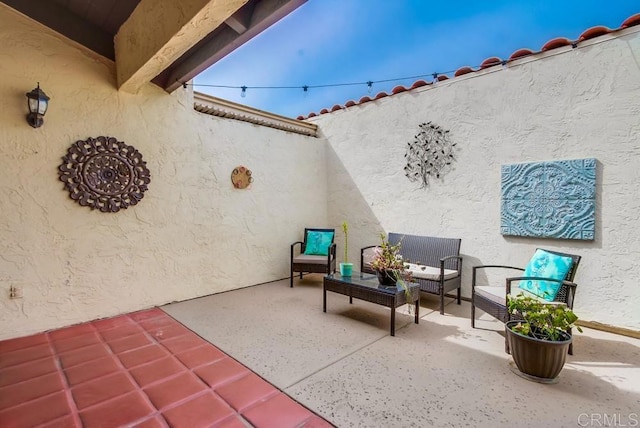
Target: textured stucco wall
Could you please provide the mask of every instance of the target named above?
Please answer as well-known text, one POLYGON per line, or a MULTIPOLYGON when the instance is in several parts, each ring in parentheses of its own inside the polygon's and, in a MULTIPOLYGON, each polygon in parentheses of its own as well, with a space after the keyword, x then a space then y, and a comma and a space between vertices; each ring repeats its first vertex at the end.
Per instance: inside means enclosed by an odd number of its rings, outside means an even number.
POLYGON ((381 231, 461 238, 464 256, 463 294, 470 297, 471 265, 498 263, 524 266, 537 246, 583 255, 583 259, 576 277, 578 284, 576 310, 583 319, 640 331, 638 271, 640 267, 640 193, 638 186, 640 174, 640 39, 638 29, 628 29, 616 38, 605 37, 581 45, 580 49, 520 61, 508 69, 478 73, 367 103, 314 118, 330 145, 327 155, 329 174, 329 221, 338 226, 344 218, 351 223, 350 258, 359 263, 358 247, 377 243, 377 232, 381 231), (593 242, 508 237, 500 235, 500 168, 502 164, 581 158, 597 158, 596 238, 593 242), (451 131, 451 139, 458 143, 457 161, 449 173, 421 191, 403 175, 405 147, 417 132, 419 123, 431 121, 451 131))
POLYGON ((289 273, 289 243, 301 238, 305 225, 327 225, 326 144, 323 140, 195 113, 191 91, 181 89, 170 95, 150 83, 137 96, 116 91, 114 64, 99 59, 65 39, 0 5, 0 210, 0 340, 144 308, 287 277, 289 273), (66 150, 75 141, 107 134, 136 147, 143 155, 152 176, 148 190, 140 204, 112 215, 95 211, 71 201, 56 171, 66 150), (26 122, 26 93, 38 83, 52 99, 43 127, 34 130, 26 122), (255 180, 248 190, 234 190, 229 177, 234 167, 241 164, 251 169, 255 180), (9 286, 23 287, 23 299, 9 300, 9 286))

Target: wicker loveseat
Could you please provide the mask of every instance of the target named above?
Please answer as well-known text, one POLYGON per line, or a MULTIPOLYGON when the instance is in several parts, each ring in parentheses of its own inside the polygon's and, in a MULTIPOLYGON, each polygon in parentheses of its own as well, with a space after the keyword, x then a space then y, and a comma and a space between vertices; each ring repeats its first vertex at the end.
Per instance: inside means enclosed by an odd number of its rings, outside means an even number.
MULTIPOLYGON (((405 266, 412 272, 413 280, 420 285, 421 291, 440 296, 440 313, 444 315, 444 298, 447 293, 457 289, 457 303, 460 304, 461 296, 461 282, 462 260, 460 253, 461 239, 445 238, 389 233, 388 240, 391 245, 401 242, 400 254, 405 262, 405 266)), ((377 245, 361 248, 360 271, 370 273, 375 273, 370 264, 374 256, 377 245)))

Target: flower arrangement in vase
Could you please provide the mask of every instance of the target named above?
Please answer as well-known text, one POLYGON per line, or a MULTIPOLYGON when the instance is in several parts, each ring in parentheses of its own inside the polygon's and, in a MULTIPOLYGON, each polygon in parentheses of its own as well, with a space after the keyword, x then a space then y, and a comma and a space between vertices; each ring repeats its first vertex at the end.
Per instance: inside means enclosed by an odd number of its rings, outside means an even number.
POLYGON ((405 265, 400 254, 401 245, 401 241, 394 245, 390 244, 385 235, 381 232, 381 243, 376 251, 375 255, 371 263, 372 270, 375 270, 381 285, 394 286, 398 283, 406 292, 407 288, 405 281, 411 281, 411 273, 405 270, 405 265))

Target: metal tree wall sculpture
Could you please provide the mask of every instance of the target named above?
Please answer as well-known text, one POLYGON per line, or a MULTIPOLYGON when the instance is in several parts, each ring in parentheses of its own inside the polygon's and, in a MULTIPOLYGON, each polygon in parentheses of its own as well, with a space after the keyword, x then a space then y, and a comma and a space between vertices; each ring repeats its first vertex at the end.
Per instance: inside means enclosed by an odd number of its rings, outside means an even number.
POLYGON ((101 136, 78 141, 70 146, 67 153, 63 158, 63 162, 59 167, 59 177, 69 192, 72 199, 76 201, 82 206, 88 206, 92 209, 98 209, 102 212, 117 212, 137 203, 142 199, 150 181, 150 174, 140 152, 133 147, 112 137, 101 136))
POLYGON ((419 132, 414 136, 414 140, 407 144, 407 150, 405 154, 406 164, 404 168, 406 177, 412 182, 421 182, 420 188, 426 188, 429 183, 429 176, 438 178, 443 175, 454 160, 454 148, 457 144, 451 142, 449 138, 449 130, 445 130, 439 126, 430 122, 419 124, 419 132))

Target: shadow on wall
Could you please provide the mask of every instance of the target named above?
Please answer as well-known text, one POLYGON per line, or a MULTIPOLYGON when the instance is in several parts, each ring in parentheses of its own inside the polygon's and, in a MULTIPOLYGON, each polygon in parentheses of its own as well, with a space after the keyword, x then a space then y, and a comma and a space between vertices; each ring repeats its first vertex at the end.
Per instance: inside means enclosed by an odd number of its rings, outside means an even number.
POLYGON ((331 227, 336 227, 336 236, 338 263, 342 262, 344 250, 344 236, 341 230, 341 225, 344 220, 349 224, 349 262, 354 263, 354 270, 360 270, 360 249, 366 246, 373 245, 379 242, 379 234, 385 231, 380 222, 373 212, 349 173, 331 145, 327 144, 328 183, 328 217, 331 227))
MULTIPOLYGON (((354 270, 360 270, 360 249, 366 246, 374 245, 380 242, 380 233, 387 233, 392 232, 403 233, 402 227, 392 226, 391 230, 386 230, 364 197, 343 163, 331 145, 327 146, 328 182, 328 215, 330 226, 336 228, 336 238, 338 262, 342 262, 344 247, 344 237, 341 231, 341 223, 346 220, 349 224, 349 261, 354 264, 354 270)), ((462 297, 470 300, 471 280, 470 266, 480 264, 478 259, 461 253, 464 258, 463 262, 462 283, 462 297)), ((464 236, 462 244, 464 248, 464 236)))

